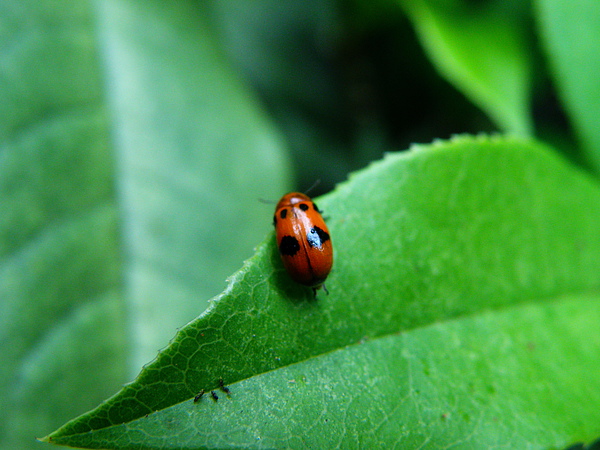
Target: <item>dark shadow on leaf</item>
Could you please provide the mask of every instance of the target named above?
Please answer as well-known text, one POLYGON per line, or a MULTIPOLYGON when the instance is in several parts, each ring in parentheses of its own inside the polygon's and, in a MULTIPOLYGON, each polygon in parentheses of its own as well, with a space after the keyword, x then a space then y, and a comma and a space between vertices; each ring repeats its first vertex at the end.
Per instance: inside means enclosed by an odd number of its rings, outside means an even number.
POLYGON ((314 296, 312 288, 301 285, 290 278, 285 269, 278 253, 276 246, 273 246, 271 254, 271 260, 274 268, 273 271, 273 287, 281 296, 289 300, 295 305, 299 305, 305 303, 310 303, 318 301, 318 296, 323 295, 320 290, 316 297, 314 296))

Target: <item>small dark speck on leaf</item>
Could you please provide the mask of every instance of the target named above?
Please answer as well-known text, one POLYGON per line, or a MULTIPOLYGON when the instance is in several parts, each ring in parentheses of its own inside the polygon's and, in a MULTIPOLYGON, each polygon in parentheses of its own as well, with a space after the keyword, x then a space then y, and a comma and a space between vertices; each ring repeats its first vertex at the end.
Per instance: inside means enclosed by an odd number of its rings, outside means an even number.
POLYGON ((203 396, 205 392, 203 388, 194 398, 194 403, 198 402, 203 396))
POLYGON ((230 389, 226 386, 224 385, 224 381, 221 377, 219 380, 219 385, 221 390, 227 394, 230 395, 230 389))

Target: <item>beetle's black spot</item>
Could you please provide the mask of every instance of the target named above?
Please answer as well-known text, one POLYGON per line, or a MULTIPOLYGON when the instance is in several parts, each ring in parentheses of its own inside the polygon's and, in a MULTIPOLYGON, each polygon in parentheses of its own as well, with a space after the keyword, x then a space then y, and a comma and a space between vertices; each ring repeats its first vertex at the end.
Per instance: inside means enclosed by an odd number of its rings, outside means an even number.
POLYGON ((328 233, 318 227, 314 226, 308 233, 307 236, 307 240, 310 246, 314 248, 321 248, 323 243, 330 239, 330 237, 328 233))
POLYGON ((281 240, 279 247, 280 255, 293 256, 300 250, 300 245, 297 239, 293 236, 285 235, 281 240))
POLYGON ((287 209, 282 209, 280 212, 280 217, 281 219, 285 219, 287 215, 287 209))
POLYGON ((315 203, 312 203, 313 207, 316 212, 321 213, 321 212, 315 203))
POLYGON ((308 205, 304 203, 301 203, 297 206, 303 211, 307 211, 309 208, 309 206, 308 205))

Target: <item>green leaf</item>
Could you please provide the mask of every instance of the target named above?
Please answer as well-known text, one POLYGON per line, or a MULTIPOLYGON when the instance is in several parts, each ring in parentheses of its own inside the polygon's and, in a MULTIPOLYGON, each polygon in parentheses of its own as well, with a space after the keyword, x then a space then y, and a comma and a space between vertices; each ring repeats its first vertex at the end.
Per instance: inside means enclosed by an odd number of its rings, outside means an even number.
POLYGON ((202 316, 186 326, 133 383, 97 408, 46 437, 49 442, 95 448, 158 448, 167 440, 173 448, 242 447, 288 448, 363 447, 485 448, 501 444, 511 448, 562 446, 600 436, 599 334, 594 331, 599 317, 600 253, 600 188, 538 143, 508 138, 463 137, 391 155, 358 174, 318 203, 326 212, 335 250, 335 266, 327 282, 330 294, 313 299, 310 290, 292 283, 283 270, 271 235, 202 316), (231 396, 217 389, 219 377, 230 385, 231 396), (207 394, 196 403, 192 397, 203 388, 207 394), (208 392, 213 389, 220 398, 214 402, 208 392))
POLYGON ((226 280, 271 226, 257 197, 277 198, 288 183, 289 170, 279 137, 257 103, 226 64, 195 2, 124 1, 88 2, 69 0, 62 2, 5 1, 0 3, 0 236, 0 339, 3 347, 0 372, 0 448, 14 449, 39 448, 33 437, 47 433, 70 418, 92 408, 122 385, 171 338, 176 329, 201 313, 208 304, 207 299, 222 290, 226 280))
POLYGON ((527 136, 532 134, 532 126, 529 103, 531 62, 524 36, 525 32, 518 19, 504 12, 479 8, 476 12, 468 11, 458 2, 448 1, 444 2, 424 0, 401 0, 400 2, 412 21, 423 46, 440 73, 475 104, 485 111, 502 131, 527 136))
POLYGON ((40 448, 34 438, 54 428, 69 418, 92 407, 120 386, 126 378, 125 325, 121 278, 122 266, 118 243, 118 214, 112 177, 114 167, 109 153, 108 118, 101 99, 101 81, 93 46, 91 16, 85 2, 67 1, 53 7, 47 2, 0 2, 0 80, 0 251, 0 340, 3 349, 0 358, 0 449, 40 448))
POLYGON ((112 113, 118 169, 119 202, 121 207, 130 325, 133 329, 131 368, 133 374, 163 346, 176 329, 195 317, 209 305, 206 300, 222 291, 227 276, 237 269, 241 260, 250 256, 258 239, 272 227, 259 205, 258 198, 278 198, 291 176, 279 137, 256 103, 226 65, 200 8, 194 1, 179 2, 175 5, 157 1, 126 0, 102 2, 98 10, 104 68, 111 83, 107 94, 112 113), (245 214, 240 224, 241 208, 245 214))
POLYGON ((190 400, 126 424, 118 424, 94 433, 74 436, 64 442, 87 447, 116 448, 157 448, 167 435, 174 448, 439 448, 561 448, 568 442, 597 436, 598 404, 600 397, 598 389, 584 389, 599 380, 589 369, 597 370, 597 365, 589 365, 597 356, 600 340, 587 338, 600 319, 600 295, 556 299, 545 304, 512 306, 502 311, 487 312, 357 344, 239 382, 229 387, 231 395, 218 392, 218 402, 206 396, 196 403, 190 400), (558 340, 549 330, 549 323, 564 335, 558 340), (555 385, 566 385, 572 389, 555 389, 555 385), (586 417, 587 427, 580 419, 586 417))
POLYGON ((557 88, 584 150, 596 171, 600 171, 600 133, 597 122, 600 112, 600 85, 597 79, 600 67, 600 3, 594 0, 579 0, 575 2, 563 2, 555 0, 538 0, 534 3, 536 7, 538 24, 557 88))

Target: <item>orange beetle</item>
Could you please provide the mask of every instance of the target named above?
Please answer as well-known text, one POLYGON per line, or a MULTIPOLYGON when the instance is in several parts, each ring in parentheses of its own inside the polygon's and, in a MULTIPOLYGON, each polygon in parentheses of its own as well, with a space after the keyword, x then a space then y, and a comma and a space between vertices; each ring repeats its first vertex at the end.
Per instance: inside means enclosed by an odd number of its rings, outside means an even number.
POLYGON ((328 229, 317 206, 307 195, 293 191, 283 196, 276 206, 274 221, 279 252, 284 265, 291 278, 298 283, 311 287, 316 296, 316 290, 323 286, 327 293, 324 282, 330 272, 333 262, 333 249, 328 229))

